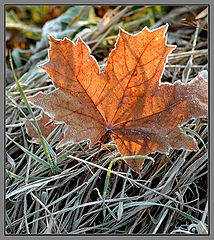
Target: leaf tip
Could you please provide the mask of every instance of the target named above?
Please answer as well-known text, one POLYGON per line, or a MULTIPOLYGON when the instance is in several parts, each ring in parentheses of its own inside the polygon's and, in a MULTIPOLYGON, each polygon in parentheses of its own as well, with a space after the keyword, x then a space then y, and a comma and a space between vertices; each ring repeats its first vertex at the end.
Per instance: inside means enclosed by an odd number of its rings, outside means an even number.
POLYGON ((48 68, 47 63, 43 63, 45 64, 38 65, 38 67, 44 70, 46 70, 48 68))
POLYGON ((169 24, 167 22, 166 24, 162 26, 165 30, 166 32, 169 26, 169 24))
POLYGON ((167 33, 166 35, 166 33, 168 29, 169 25, 167 22, 166 24, 157 28, 152 30, 154 33, 154 31, 158 31, 161 32, 161 33, 166 40, 168 35, 167 33))
POLYGON ((86 45, 86 44, 81 37, 82 36, 79 36, 77 37, 76 46, 81 45, 86 45))
POLYGON ((138 173, 140 178, 142 177, 141 172, 139 171, 136 172, 138 173))
POLYGON ((118 38, 119 36, 123 36, 127 35, 127 32, 121 27, 119 27, 119 33, 118 38))
POLYGON ((189 151, 195 151, 196 152, 200 150, 196 143, 196 141, 194 145, 193 145, 186 149, 189 151))
POLYGON ((123 28, 119 26, 119 33, 124 32, 124 29, 123 28))
POLYGON ((54 41, 56 39, 54 38, 48 33, 48 37, 50 41, 54 41))
POLYGON ((164 37, 168 29, 169 25, 167 22, 165 25, 158 27, 160 28, 158 29, 163 31, 163 35, 164 37))

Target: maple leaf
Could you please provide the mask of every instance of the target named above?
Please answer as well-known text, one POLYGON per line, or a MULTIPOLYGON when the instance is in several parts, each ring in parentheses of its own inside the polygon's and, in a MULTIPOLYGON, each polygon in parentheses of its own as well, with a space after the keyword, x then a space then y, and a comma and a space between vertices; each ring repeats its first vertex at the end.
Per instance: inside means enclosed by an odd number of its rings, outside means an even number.
MULTIPOLYGON (((40 107, 56 121, 65 123, 67 127, 64 138, 59 144, 59 147, 69 142, 79 142, 85 139, 90 139, 92 146, 107 132, 110 134, 122 156, 133 155, 143 155, 156 152, 168 152, 170 147, 177 149, 198 150, 197 144, 193 138, 185 134, 179 127, 190 119, 207 115, 208 96, 207 89, 207 81, 200 75, 186 85, 177 80, 174 84, 166 83, 159 83, 161 78, 168 56, 175 46, 165 44, 167 39, 165 34, 168 24, 151 31, 146 26, 139 34, 132 35, 121 29, 115 47, 111 52, 104 72, 101 72, 95 58, 91 55, 88 47, 79 36, 76 46, 70 39, 57 40, 49 36, 51 45, 49 52, 49 61, 41 67, 48 73, 57 89, 48 94, 39 93, 27 99, 31 102, 40 107)), ((139 174, 144 160, 140 159, 126 159, 127 164, 139 174)))
MULTIPOLYGON (((42 112, 40 116, 38 117, 37 122, 44 137, 47 138, 54 129, 55 129, 56 125, 48 115, 43 112, 42 112)), ((27 132, 32 138, 31 142, 35 143, 39 143, 40 142, 40 138, 38 134, 36 132, 32 126, 29 121, 26 121, 25 126, 26 124, 27 132)), ((31 122, 35 127, 35 124, 33 120, 31 120, 31 122)))

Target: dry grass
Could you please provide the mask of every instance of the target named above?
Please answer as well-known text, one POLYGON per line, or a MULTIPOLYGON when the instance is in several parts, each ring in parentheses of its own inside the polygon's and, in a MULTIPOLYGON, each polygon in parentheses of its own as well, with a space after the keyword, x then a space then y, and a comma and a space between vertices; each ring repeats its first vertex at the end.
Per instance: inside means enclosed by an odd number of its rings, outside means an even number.
MULTIPOLYGON (((6 134, 10 137, 6 139, 6 178, 5 183, 6 189, 6 234, 111 234, 154 234, 158 233, 167 234, 208 234, 208 216, 208 118, 192 120, 186 124, 184 130, 196 138, 200 150, 196 152, 190 152, 183 150, 172 150, 167 154, 156 153, 150 155, 156 161, 146 160, 142 168, 142 174, 141 178, 129 168, 121 159, 113 163, 114 156, 120 156, 115 144, 111 139, 107 139, 100 149, 98 143, 89 150, 87 141, 77 144, 72 144, 63 149, 55 149, 61 134, 63 126, 57 126, 49 138, 51 156, 57 166, 54 175, 50 170, 47 160, 43 147, 31 142, 25 127, 26 117, 31 118, 27 109, 14 82, 6 86, 6 134)), ((202 70, 208 70, 207 21, 206 15, 190 23, 188 19, 197 18, 197 15, 203 11, 205 7, 188 6, 188 8, 175 8, 164 16, 165 20, 171 24, 168 33, 168 44, 177 44, 177 48, 170 56, 162 80, 173 82, 180 79, 185 82, 189 81, 202 70)), ((92 31, 84 33, 86 27, 76 28, 75 32, 69 33, 73 40, 78 32, 90 46, 93 54, 99 61, 100 65, 104 68, 109 51, 116 39, 119 26, 124 27, 128 32, 140 31, 146 23, 152 25, 150 7, 144 7, 138 8, 117 6, 100 20, 90 25, 92 31)), ((49 92, 55 88, 47 74, 35 66, 47 56, 47 47, 41 43, 28 60, 17 72, 20 76, 19 81, 26 96, 30 96, 39 91, 49 92)), ((161 12, 153 26, 162 25, 161 12)), ((81 23, 81 14, 73 24, 81 23)), ((35 116, 39 115, 39 109, 33 109, 35 116)))

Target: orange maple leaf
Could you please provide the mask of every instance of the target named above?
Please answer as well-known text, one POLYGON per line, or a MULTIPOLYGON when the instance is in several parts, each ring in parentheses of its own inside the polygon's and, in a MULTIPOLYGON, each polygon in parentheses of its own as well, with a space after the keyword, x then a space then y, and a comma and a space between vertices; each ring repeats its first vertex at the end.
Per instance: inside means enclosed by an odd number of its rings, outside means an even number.
MULTIPOLYGON (((49 61, 41 66, 48 73, 57 89, 48 94, 39 93, 27 99, 31 102, 40 107, 56 121, 67 123, 67 129, 59 146, 69 142, 78 142, 85 139, 90 139, 92 146, 107 132, 110 134, 122 156, 131 155, 144 155, 155 152, 168 152, 170 147, 177 149, 198 150, 195 140, 181 131, 179 127, 190 119, 207 115, 208 98, 207 81, 200 75, 187 84, 177 81, 173 84, 159 82, 168 56, 175 46, 165 44, 168 37, 164 36, 168 26, 168 24, 152 31, 145 27, 140 33, 132 35, 121 29, 115 47, 111 52, 104 72, 100 72, 99 67, 94 57, 90 55, 90 51, 87 45, 79 37, 76 45, 68 39, 56 40, 50 36, 51 50, 49 50, 49 61)), ((144 159, 126 159, 127 164, 133 169, 139 173, 144 159)))

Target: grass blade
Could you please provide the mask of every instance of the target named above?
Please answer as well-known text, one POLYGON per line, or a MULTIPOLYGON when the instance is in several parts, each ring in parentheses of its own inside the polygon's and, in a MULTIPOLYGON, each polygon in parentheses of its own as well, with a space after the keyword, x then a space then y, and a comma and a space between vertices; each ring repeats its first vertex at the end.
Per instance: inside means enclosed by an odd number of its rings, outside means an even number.
POLYGON ((30 156, 35 160, 40 163, 44 165, 45 167, 50 168, 49 162, 48 164, 45 160, 44 160, 40 158, 31 152, 26 149, 18 143, 11 138, 6 134, 7 138, 20 148, 20 149, 30 156))
POLYGON ((29 104, 25 95, 22 89, 21 85, 20 85, 15 73, 12 61, 11 51, 9 51, 9 59, 10 63, 14 78, 16 82, 17 87, 27 108, 33 119, 36 125, 36 129, 41 141, 42 145, 44 149, 44 151, 49 162, 49 164, 53 174, 55 174, 55 172, 53 166, 54 165, 49 153, 48 149, 47 148, 47 142, 45 142, 44 137, 43 137, 39 126, 31 108, 30 104, 29 104))
MULTIPOLYGON (((124 209, 126 209, 132 207, 137 207, 135 206, 142 207, 144 210, 144 208, 154 206, 159 206, 169 208, 169 209, 174 211, 180 214, 186 218, 196 223, 198 223, 201 221, 196 218, 176 208, 172 207, 168 205, 161 204, 153 202, 147 202, 141 201, 143 202, 135 202, 124 204, 124 209)), ((119 207, 118 206, 116 207, 111 211, 114 213, 118 211, 119 207)), ((109 214, 108 214, 105 220, 105 221, 109 221, 111 215, 109 214)))

